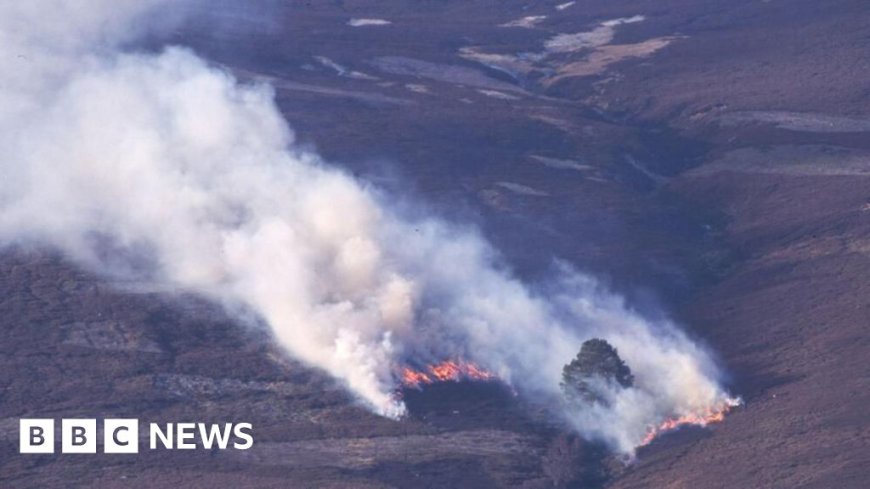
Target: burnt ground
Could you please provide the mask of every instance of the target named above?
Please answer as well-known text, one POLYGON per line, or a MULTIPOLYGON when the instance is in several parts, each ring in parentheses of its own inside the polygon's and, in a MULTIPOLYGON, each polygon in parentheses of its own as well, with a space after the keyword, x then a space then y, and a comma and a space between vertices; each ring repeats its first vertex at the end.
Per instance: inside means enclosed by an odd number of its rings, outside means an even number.
MULTIPOLYGON (((190 20, 148 41, 148 50, 168 42, 184 44, 244 80, 266 80, 274 84, 278 103, 301 142, 355 173, 449 218, 479 225, 521 275, 532 281, 545 276, 554 257, 566 260, 601 277, 644 309, 662 306, 716 352, 730 375, 729 386, 747 402, 719 425, 667 435, 640 451, 636 463, 614 472, 607 487, 864 487, 869 459, 867 414, 870 305, 866 278, 870 269, 870 36, 865 1, 652 1, 581 2, 558 11, 554 2, 222 2, 194 8, 190 20), (560 33, 590 32, 604 20, 637 16, 646 20, 617 26, 603 44, 550 55, 530 66, 515 54, 542 51, 545 41, 560 33), (531 15, 548 16, 531 28, 498 26, 531 15), (349 27, 350 18, 384 18, 391 25, 349 27), (472 58, 464 48, 514 58, 472 58)), ((265 328, 245 327, 202 299, 140 291, 135 284, 113 284, 80 270, 48 250, 12 248, 0 257, 0 486, 15 487, 552 487, 542 463, 558 430, 540 410, 497 384, 450 384, 405 393, 413 415, 396 423, 366 413, 324 374, 294 362, 272 345, 265 328), (245 419, 255 425, 256 448, 246 452, 152 452, 133 457, 18 456, 18 417, 131 416, 150 421, 245 419)))

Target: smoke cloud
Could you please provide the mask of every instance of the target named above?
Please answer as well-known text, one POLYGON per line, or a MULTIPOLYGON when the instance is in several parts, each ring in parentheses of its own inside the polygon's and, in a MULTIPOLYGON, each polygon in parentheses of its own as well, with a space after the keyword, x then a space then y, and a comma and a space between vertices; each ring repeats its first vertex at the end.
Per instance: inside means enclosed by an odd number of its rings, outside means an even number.
POLYGON ((199 293, 232 307, 252 310, 270 326, 278 343, 291 355, 332 374, 371 409, 386 416, 401 417, 405 407, 394 395, 397 371, 406 361, 423 362, 460 358, 478 363, 519 389, 544 396, 558 396, 561 370, 588 337, 602 337, 613 343, 636 374, 636 387, 614 392, 610 405, 566 414, 581 433, 604 440, 619 451, 630 452, 667 416, 701 412, 729 401, 717 382, 719 375, 708 354, 667 321, 649 321, 631 310, 620 298, 600 289, 594 280, 563 265, 550 286, 534 289, 515 278, 477 231, 433 217, 409 217, 390 203, 390 197, 294 146, 294 136, 275 105, 269 85, 241 83, 184 48, 170 47, 157 54, 137 53, 120 47, 161 1, 90 0, 81 2, 41 1, 0 3, 0 243, 35 243, 55 247, 80 264, 111 277, 135 277, 157 286, 199 293))

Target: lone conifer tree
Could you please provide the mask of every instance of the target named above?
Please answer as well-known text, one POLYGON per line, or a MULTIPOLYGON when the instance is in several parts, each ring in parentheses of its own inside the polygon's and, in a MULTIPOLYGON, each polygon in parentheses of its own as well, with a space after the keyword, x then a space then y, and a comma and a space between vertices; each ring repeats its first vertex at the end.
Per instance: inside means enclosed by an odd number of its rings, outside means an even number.
POLYGON ((615 348, 603 339, 594 338, 584 342, 576 358, 563 367, 561 386, 566 397, 569 401, 603 402, 602 396, 595 387, 594 381, 597 377, 601 381, 615 383, 624 388, 632 387, 634 378, 629 367, 622 361, 615 348))

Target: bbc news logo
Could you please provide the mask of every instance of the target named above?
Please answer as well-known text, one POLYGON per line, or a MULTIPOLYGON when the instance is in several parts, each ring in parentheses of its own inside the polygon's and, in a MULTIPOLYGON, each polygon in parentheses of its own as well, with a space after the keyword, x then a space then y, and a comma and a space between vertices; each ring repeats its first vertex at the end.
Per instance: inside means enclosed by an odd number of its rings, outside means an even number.
MULTIPOLYGON (((252 425, 248 423, 230 423, 216 424, 194 423, 149 423, 149 450, 170 449, 191 450, 199 448, 210 449, 232 449, 245 450, 253 447, 252 425)), ((139 419, 104 419, 102 425, 102 453, 115 454, 132 454, 139 453, 139 419)), ((98 453, 98 436, 97 419, 62 419, 60 425, 60 445, 61 453, 98 453)), ((20 419, 19 452, 23 454, 55 453, 55 419, 20 419)))

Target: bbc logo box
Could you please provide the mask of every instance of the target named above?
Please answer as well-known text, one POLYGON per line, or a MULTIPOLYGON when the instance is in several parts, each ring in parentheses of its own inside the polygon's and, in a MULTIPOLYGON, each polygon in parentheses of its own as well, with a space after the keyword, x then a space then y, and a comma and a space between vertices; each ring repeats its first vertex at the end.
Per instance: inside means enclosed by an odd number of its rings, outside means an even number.
POLYGON ((20 444, 19 453, 54 453, 54 427, 55 423, 53 419, 20 419, 20 444))
MULTIPOLYGON (((62 419, 60 425, 61 452, 89 454, 97 453, 98 432, 96 419, 62 419)), ((55 453, 55 419, 20 419, 19 452, 24 454, 55 453)), ((138 429, 138 419, 104 419, 103 424, 103 453, 138 453, 139 448, 138 429)))
POLYGON ((112 454, 134 454, 139 452, 139 433, 138 429, 139 423, 137 419, 105 419, 103 425, 104 452, 112 454))

